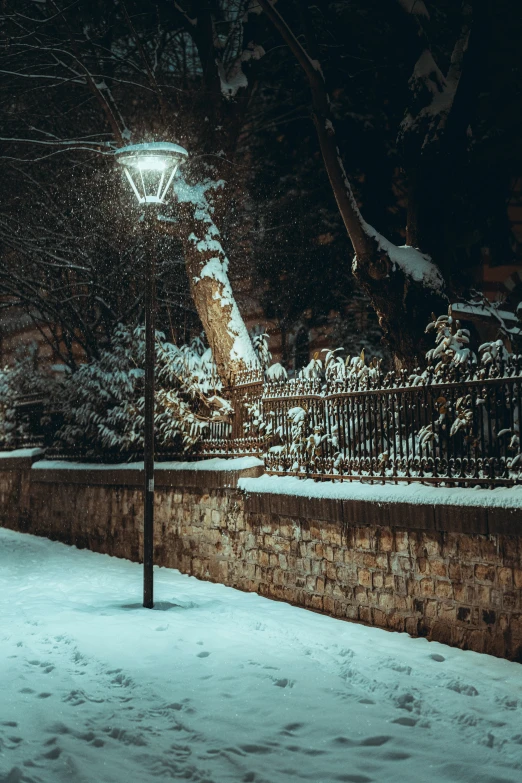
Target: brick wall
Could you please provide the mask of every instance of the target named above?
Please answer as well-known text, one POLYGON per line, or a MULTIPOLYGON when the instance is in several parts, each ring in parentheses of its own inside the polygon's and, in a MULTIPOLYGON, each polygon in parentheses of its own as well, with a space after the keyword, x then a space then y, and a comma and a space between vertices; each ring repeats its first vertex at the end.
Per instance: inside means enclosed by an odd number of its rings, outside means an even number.
MULTIPOLYGON (((156 480, 155 562, 204 579, 214 581, 337 616, 432 639, 456 646, 522 661, 522 536, 518 534, 520 511, 444 506, 415 506, 404 503, 379 504, 359 501, 307 500, 284 496, 246 494, 237 489, 237 479, 246 472, 186 471, 161 471, 156 480)), ((0 524, 26 531, 138 561, 143 541, 141 475, 139 471, 33 470, 27 466, 0 471, 0 524)))

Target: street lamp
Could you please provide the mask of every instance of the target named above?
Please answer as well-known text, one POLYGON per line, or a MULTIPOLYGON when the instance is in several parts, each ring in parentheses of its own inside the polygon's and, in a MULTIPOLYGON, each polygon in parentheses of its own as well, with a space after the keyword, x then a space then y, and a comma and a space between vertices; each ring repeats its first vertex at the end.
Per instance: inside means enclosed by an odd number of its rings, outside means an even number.
POLYGON ((153 142, 130 145, 115 151, 116 161, 123 166, 125 173, 139 204, 144 207, 142 219, 146 244, 145 303, 145 422, 144 445, 144 531, 143 546, 144 580, 143 607, 153 609, 153 559, 154 497, 154 380, 155 358, 155 268, 154 235, 158 207, 164 203, 179 166, 189 156, 185 149, 174 143, 162 142, 153 142))

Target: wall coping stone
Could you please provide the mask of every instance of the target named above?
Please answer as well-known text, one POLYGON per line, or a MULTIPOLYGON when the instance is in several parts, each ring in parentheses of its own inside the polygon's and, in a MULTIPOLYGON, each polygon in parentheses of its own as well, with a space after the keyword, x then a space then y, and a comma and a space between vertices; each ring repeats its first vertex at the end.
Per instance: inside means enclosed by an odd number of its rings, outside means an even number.
MULTIPOLYGON (((257 477, 263 473, 263 462, 255 458, 220 459, 216 458, 194 462, 160 462, 155 464, 155 487, 160 488, 235 488, 240 478, 257 477)), ((93 463, 79 463, 62 461, 42 460, 32 466, 31 481, 38 483, 62 483, 96 486, 122 486, 135 487, 144 485, 143 462, 109 465, 93 463)))
POLYGON ((245 490, 240 480, 239 490, 245 494, 245 513, 269 514, 296 519, 310 519, 353 527, 375 526, 445 533, 522 536, 522 509, 498 506, 491 507, 448 504, 420 504, 402 501, 381 503, 371 498, 367 500, 330 498, 309 498, 276 493, 257 493, 245 490))
POLYGON ((0 471, 29 470, 33 464, 43 456, 44 450, 40 448, 24 448, 10 451, 0 451, 0 471))

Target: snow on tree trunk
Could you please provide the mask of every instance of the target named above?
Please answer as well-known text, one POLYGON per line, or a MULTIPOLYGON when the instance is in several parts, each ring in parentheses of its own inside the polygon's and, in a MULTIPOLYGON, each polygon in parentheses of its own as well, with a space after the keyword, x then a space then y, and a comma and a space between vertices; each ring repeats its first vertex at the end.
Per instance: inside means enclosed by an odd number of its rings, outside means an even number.
POLYGON ((224 181, 212 182, 208 180, 192 186, 181 178, 176 188, 179 205, 180 237, 182 242, 191 293, 206 334, 221 379, 224 384, 232 383, 237 373, 249 369, 259 369, 259 363, 233 293, 228 274, 228 259, 223 248, 219 231, 212 217, 214 210, 207 196, 208 191, 224 188, 224 181))

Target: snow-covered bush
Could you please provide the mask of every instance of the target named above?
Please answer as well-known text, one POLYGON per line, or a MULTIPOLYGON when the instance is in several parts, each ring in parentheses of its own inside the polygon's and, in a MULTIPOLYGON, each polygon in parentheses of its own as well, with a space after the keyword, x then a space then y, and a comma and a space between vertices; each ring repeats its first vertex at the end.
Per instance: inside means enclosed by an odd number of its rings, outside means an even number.
POLYGON ((269 335, 264 332, 260 332, 256 330, 251 335, 253 347, 267 381, 282 382, 286 381, 288 377, 287 370, 279 363, 271 364, 272 356, 268 346, 269 335))
POLYGON ((283 366, 279 363, 275 363, 266 369, 265 373, 267 381, 280 382, 285 382, 288 378, 287 372, 283 366))
POLYGON ((305 367, 299 371, 298 378, 302 380, 318 380, 322 378, 323 374, 323 366, 322 361, 318 358, 318 354, 316 353, 305 367))
POLYGON ((469 330, 461 328, 459 320, 453 318, 450 306, 448 314, 440 316, 428 324, 426 328, 426 333, 435 332, 436 347, 426 352, 426 359, 429 364, 435 364, 434 369, 435 375, 441 374, 442 370, 472 363, 476 363, 476 355, 469 349, 470 335, 469 330))
POLYGON ((501 339, 498 340, 482 344, 479 348, 480 363, 484 368, 493 366, 500 371, 508 360, 509 360, 510 354, 505 347, 501 339))
POLYGON ((9 380, 10 380, 10 371, 8 367, 0 368, 0 448, 8 448, 12 439, 12 433, 14 425, 14 409, 13 409, 11 392, 9 380))
MULTIPOLYGON (((145 349, 144 330, 140 327, 132 332, 120 324, 115 333, 110 350, 103 351, 98 359, 83 365, 64 385, 61 404, 65 422, 57 435, 57 449, 68 454, 88 457, 119 458, 139 453, 143 448, 144 414, 144 371, 145 349)), ((206 433, 210 421, 223 419, 230 411, 229 403, 219 395, 221 384, 210 352, 198 337, 188 345, 178 347, 166 341, 163 334, 156 332, 156 369, 155 420, 157 448, 178 452, 190 451, 206 433)))
MULTIPOLYGON (((59 392, 60 384, 48 374, 41 372, 38 365, 38 347, 35 342, 22 347, 16 352, 13 365, 0 369, 0 448, 9 449, 13 448, 39 433, 31 431, 31 423, 21 418, 17 421, 15 406, 17 399, 26 395, 33 395, 40 398, 44 401, 51 401, 59 392)), ((39 421, 39 426, 46 422, 39 421)))
POLYGON ((272 355, 268 347, 268 341, 269 335, 265 332, 256 331, 251 335, 251 339, 254 350, 261 366, 265 370, 269 367, 272 357, 272 355))
POLYGON ((373 382, 374 384, 382 374, 381 367, 381 359, 373 357, 368 363, 365 359, 365 353, 363 349, 358 356, 347 356, 344 360, 339 354, 343 348, 331 349, 327 348, 320 351, 325 354, 324 365, 317 352, 307 366, 298 372, 298 379, 305 381, 318 381, 323 382, 325 392, 329 383, 342 382, 347 382, 349 386, 355 384, 362 390, 373 382))
POLYGON ((275 435, 281 442, 271 447, 268 451, 273 455, 277 455, 285 459, 291 471, 300 472, 313 466, 315 457, 321 456, 322 445, 331 438, 325 432, 323 424, 312 423, 312 417, 307 409, 299 405, 291 408, 287 411, 287 419, 289 424, 290 438, 285 437, 286 426, 282 425, 275 429, 275 435))

